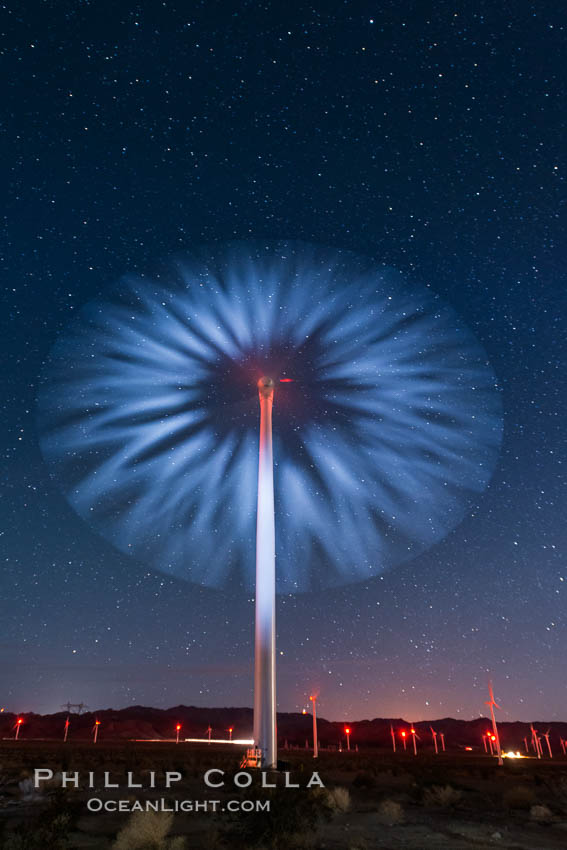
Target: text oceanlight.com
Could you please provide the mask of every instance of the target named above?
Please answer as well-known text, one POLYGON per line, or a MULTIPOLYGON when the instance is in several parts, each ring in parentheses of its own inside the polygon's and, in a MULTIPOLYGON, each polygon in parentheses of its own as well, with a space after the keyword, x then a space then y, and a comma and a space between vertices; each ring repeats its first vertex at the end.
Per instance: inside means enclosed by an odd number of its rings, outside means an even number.
POLYGON ((163 798, 155 800, 138 801, 124 800, 104 800, 95 797, 87 800, 87 808, 91 813, 104 812, 119 812, 123 813, 142 812, 202 813, 230 812, 270 812, 270 800, 239 800, 235 799, 221 802, 220 800, 167 800, 163 798))

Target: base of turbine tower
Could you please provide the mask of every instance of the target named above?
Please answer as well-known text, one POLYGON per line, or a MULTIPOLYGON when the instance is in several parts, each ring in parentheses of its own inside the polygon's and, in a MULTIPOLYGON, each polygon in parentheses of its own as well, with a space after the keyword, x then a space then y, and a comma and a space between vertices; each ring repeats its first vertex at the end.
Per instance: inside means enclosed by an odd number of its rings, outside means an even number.
POLYGON ((257 768, 259 769, 263 767, 262 760, 262 750, 255 748, 248 748, 240 763, 240 769, 251 768, 257 768))

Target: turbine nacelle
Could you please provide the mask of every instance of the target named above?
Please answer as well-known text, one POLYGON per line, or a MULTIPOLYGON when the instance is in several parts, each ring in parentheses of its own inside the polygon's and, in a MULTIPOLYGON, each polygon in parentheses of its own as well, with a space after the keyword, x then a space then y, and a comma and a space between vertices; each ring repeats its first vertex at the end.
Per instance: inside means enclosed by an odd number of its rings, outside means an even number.
POLYGON ((273 398, 275 383, 273 379, 266 376, 264 376, 259 379, 258 383, 258 387, 260 398, 273 398))

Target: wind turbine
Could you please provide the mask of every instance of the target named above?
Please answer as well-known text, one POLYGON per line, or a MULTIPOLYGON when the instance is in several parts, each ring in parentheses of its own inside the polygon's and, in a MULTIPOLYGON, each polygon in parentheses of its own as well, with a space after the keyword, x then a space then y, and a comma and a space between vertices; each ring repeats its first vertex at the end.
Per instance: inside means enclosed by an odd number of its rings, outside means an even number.
POLYGON ((313 757, 318 759, 318 749, 317 726, 316 703, 317 698, 316 695, 311 695, 309 698, 313 705, 313 757))
POLYGON ((498 708, 500 711, 500 706, 495 702, 494 698, 492 682, 489 680, 489 695, 490 699, 485 704, 489 706, 491 714, 493 733, 494 734, 499 766, 503 765, 500 743, 496 720, 494 712, 494 708, 498 708))
POLYGON ((532 736, 532 744, 533 748, 536 753, 538 759, 541 759, 542 755, 541 743, 537 731, 532 724, 530 725, 532 736))
POLYGON ((69 714, 65 720, 64 729, 64 736, 63 741, 66 742, 68 737, 68 733, 70 722, 69 714))
POLYGON ((435 753, 438 754, 437 733, 430 725, 431 734, 432 732, 433 741, 435 749, 435 753))
POLYGON ((445 737, 443 732, 439 733, 441 739, 442 751, 445 752, 445 737))
POLYGON ((95 744, 97 743, 98 735, 98 731, 101 724, 100 720, 96 719, 93 728, 93 743, 95 744))
POLYGON ((15 725, 15 740, 18 740, 19 736, 20 729, 23 724, 23 718, 18 718, 15 725))
POLYGON ((392 724, 390 724, 390 732, 392 741, 393 751, 395 754, 396 750, 396 744, 395 735, 392 724))
POLYGON ((227 415, 235 393, 240 407, 244 364, 264 361, 266 373, 259 372, 260 429, 256 526, 254 745, 263 768, 277 766, 275 644, 275 546, 272 409, 278 360, 285 355, 286 367, 310 383, 309 415, 315 427, 296 428, 287 416, 281 460, 296 459, 282 485, 278 532, 287 543, 278 554, 283 589, 309 590, 316 564, 303 563, 300 553, 322 544, 332 575, 341 574, 341 583, 372 576, 373 563, 359 572, 370 548, 382 551, 384 566, 432 544, 430 523, 414 493, 422 484, 436 516, 436 540, 453 528, 468 505, 469 478, 475 491, 486 487, 499 450, 501 425, 500 400, 485 353, 465 327, 427 291, 398 294, 394 279, 358 259, 286 242, 267 248, 262 242, 190 259, 174 291, 141 279, 121 287, 118 294, 61 339, 39 402, 44 422, 42 450, 57 467, 74 508, 122 548, 179 578, 218 587, 236 566, 245 570, 248 584, 249 541, 253 533, 253 492, 250 498, 251 418, 227 415), (363 533, 349 537, 335 521, 338 477, 329 471, 350 467, 348 481, 364 478, 369 486, 343 489, 353 516, 369 516, 363 533), (407 506, 385 533, 374 494, 385 486, 392 502, 407 506), (328 477, 319 494, 309 493, 315 457, 321 457, 328 477), (430 418, 415 401, 423 393, 423 351, 426 343, 430 418), (399 475, 398 445, 402 443, 409 475, 399 475), (357 279, 357 299, 339 282, 345 279, 357 279), (352 433, 359 435, 367 449, 353 452, 352 433), (401 405, 387 405, 390 392, 401 393, 401 405), (109 503, 119 506, 110 523, 106 514, 109 503), (125 303, 132 312, 126 327, 122 316, 125 303), (338 404, 328 404, 331 384, 338 404), (172 462, 171 452, 192 462, 172 462), (113 428, 99 430, 109 416, 113 428), (453 457, 463 458, 458 470, 454 468, 453 457), (77 370, 67 369, 71 355, 77 370), (367 416, 370 407, 380 415, 367 416))
POLYGON ((413 742, 414 756, 417 756, 417 747, 416 743, 417 733, 414 727, 412 726, 410 730, 412 737, 413 742))
POLYGON ((547 732, 543 734, 543 736, 546 740, 547 746, 549 753, 549 757, 553 759, 553 755, 552 752, 549 737, 550 739, 550 729, 548 728, 547 732))

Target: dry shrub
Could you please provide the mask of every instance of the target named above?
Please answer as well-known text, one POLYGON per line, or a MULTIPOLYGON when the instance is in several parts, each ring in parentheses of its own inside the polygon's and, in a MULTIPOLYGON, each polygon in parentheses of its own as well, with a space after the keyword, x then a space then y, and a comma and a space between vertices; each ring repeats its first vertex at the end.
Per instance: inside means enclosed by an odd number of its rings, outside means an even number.
POLYGON ((112 846, 112 850, 182 850, 186 846, 184 837, 166 838, 171 828, 173 820, 173 813, 147 812, 137 812, 133 814, 124 828, 119 832, 116 840, 112 846))
POLYGON ((11 784, 13 780, 11 780, 10 776, 6 773, 0 773, 0 789, 5 787, 11 784))
POLYGON ((22 802, 41 802, 43 799, 43 788, 35 788, 33 779, 29 778, 22 779, 18 784, 22 802))
POLYGON ((543 805, 533 805, 530 810, 530 819, 538 823, 549 823, 552 819, 552 812, 547 806, 543 805))
POLYGON ((462 800, 462 792, 449 785, 444 786, 432 786, 424 790, 423 800, 424 804, 429 807, 451 808, 457 805, 462 800))
POLYGON ((327 790, 327 804, 332 813, 343 813, 349 810, 351 803, 350 793, 345 787, 336 787, 335 788, 327 790))
MULTIPOLYGON (((234 812, 225 822, 222 837, 230 850, 250 850, 255 847, 259 850, 304 850, 320 847, 317 833, 321 822, 331 819, 333 815, 339 812, 338 805, 344 805, 344 795, 339 792, 345 789, 334 789, 330 791, 324 788, 314 788, 307 792, 303 789, 292 790, 279 787, 269 790, 262 796, 263 802, 270 802, 269 809, 234 812)), ((241 800, 256 800, 257 791, 250 787, 240 794, 241 800)))
POLYGON ((386 799, 381 802, 378 808, 378 818, 379 822, 385 825, 391 826, 402 823, 404 819, 404 813, 403 808, 400 803, 390 799, 386 799))
POLYGON ((66 802, 65 794, 59 788, 51 799, 49 805, 41 811, 38 817, 20 822, 4 839, 0 839, 0 846, 5 850, 70 850, 69 834, 76 819, 77 811, 66 802))
POLYGON ((503 804, 506 808, 513 809, 529 809, 535 804, 536 800, 534 792, 530 787, 518 785, 511 788, 506 791, 503 796, 503 804))

